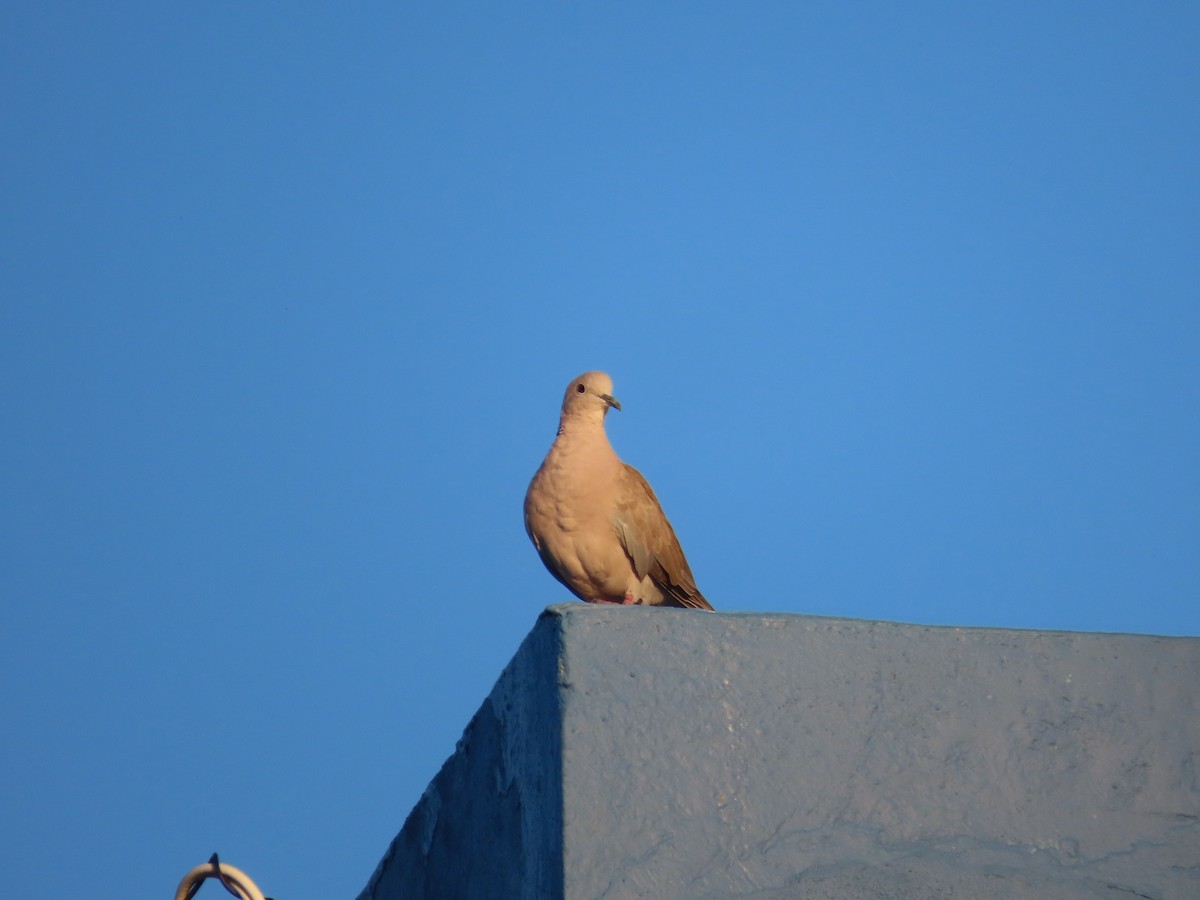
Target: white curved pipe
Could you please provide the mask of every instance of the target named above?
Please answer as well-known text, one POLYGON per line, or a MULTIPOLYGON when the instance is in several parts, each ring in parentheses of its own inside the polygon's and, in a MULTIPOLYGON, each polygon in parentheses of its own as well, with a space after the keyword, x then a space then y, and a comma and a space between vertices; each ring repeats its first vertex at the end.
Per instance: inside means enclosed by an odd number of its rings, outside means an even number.
POLYGON ((264 895, 250 878, 238 868, 223 862, 216 862, 214 854, 214 859, 191 870, 181 881, 175 895, 175 900, 190 900, 196 893, 205 879, 224 877, 224 882, 235 891, 242 900, 265 900, 264 895))

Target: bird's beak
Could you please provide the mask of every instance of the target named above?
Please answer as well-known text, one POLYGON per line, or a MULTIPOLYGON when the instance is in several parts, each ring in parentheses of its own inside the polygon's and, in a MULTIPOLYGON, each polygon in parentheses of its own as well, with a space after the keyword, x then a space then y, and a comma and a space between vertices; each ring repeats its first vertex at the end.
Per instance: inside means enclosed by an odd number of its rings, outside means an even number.
POLYGON ((608 394, 601 394, 600 396, 609 406, 618 410, 619 412, 621 409, 621 404, 612 396, 608 394))

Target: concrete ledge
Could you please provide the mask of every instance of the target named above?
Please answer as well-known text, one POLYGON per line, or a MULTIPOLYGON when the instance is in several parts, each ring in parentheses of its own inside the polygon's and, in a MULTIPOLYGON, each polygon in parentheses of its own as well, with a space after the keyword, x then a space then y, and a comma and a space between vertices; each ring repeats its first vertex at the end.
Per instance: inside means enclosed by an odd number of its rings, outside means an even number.
POLYGON ((931 627, 813 617, 571 605, 552 606, 542 615, 378 867, 359 900, 427 898, 875 898, 1200 898, 1200 639, 931 627))

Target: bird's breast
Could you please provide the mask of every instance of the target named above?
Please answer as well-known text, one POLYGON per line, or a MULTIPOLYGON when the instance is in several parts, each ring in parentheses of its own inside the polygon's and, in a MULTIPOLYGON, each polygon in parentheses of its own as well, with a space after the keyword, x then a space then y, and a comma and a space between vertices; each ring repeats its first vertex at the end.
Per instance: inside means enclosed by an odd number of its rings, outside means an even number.
POLYGON ((535 475, 526 496, 525 517, 527 530, 548 566, 571 590, 584 599, 619 599, 624 593, 632 570, 613 525, 612 492, 605 479, 606 467, 600 466, 585 469, 591 477, 579 478, 580 468, 572 468, 572 460, 559 458, 552 453, 535 475))

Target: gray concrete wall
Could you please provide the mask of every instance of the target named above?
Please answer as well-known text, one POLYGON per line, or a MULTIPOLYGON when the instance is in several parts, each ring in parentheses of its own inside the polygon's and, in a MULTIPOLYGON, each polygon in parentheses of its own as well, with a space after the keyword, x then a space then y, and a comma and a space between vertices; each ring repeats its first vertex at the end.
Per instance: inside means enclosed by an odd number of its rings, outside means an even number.
POLYGON ((385 856, 360 900, 427 898, 851 898, 1200 898, 1200 639, 929 627, 839 619, 567 604, 544 613, 385 856))

